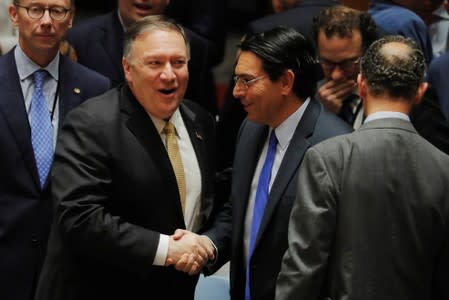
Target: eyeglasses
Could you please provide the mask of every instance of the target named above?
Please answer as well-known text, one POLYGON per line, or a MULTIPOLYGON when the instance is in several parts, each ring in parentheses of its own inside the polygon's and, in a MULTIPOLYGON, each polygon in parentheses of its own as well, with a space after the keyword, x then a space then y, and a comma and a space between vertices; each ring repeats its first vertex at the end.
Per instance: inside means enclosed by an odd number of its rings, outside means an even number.
POLYGON ((64 20, 67 15, 67 13, 72 9, 68 9, 63 7, 56 6, 47 8, 40 6, 35 5, 29 6, 23 6, 15 3, 14 6, 26 9, 28 16, 33 19, 41 19, 48 9, 50 17, 54 20, 59 21, 64 20))
POLYGON ((334 70, 337 66, 344 72, 349 72, 353 71, 353 67, 360 63, 360 57, 358 58, 345 60, 338 62, 333 62, 323 58, 320 58, 320 63, 322 67, 324 70, 329 72, 334 70))
POLYGON ((233 77, 236 86, 237 86, 244 89, 248 89, 248 87, 257 81, 266 77, 264 75, 249 79, 249 80, 238 76, 234 76, 234 79, 233 77))

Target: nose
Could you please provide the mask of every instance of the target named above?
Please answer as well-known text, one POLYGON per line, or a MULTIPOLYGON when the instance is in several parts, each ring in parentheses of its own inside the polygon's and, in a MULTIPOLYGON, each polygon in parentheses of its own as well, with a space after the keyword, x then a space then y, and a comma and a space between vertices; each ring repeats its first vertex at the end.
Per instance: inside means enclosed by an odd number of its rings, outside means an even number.
POLYGON ((161 73, 161 78, 165 80, 172 80, 177 77, 176 76, 173 70, 173 68, 171 64, 170 63, 166 63, 161 73))
POLYGON ((245 90, 238 85, 240 84, 235 84, 233 90, 233 95, 234 97, 239 99, 242 98, 245 93, 245 90))
POLYGON ((42 22, 40 23, 48 24, 52 22, 52 18, 51 18, 49 9, 45 9, 43 15, 40 20, 42 22))
POLYGON ((334 81, 339 81, 344 79, 345 77, 345 75, 343 71, 338 64, 333 69, 331 73, 330 74, 331 79, 334 81))

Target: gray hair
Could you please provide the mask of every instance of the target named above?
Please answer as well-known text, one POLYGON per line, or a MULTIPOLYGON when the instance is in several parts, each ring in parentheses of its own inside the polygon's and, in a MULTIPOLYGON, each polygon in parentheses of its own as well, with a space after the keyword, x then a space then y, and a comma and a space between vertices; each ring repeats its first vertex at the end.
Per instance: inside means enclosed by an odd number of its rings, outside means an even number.
POLYGON ((413 99, 417 92, 419 85, 424 82, 426 67, 424 56, 422 52, 415 42, 411 39, 400 36, 388 36, 378 40, 370 46, 361 60, 360 67, 362 75, 366 81, 370 92, 375 96, 385 94, 396 98, 413 99))
POLYGON ((138 37, 148 32, 160 30, 177 32, 182 35, 183 39, 184 39, 187 51, 187 58, 190 59, 190 45, 187 37, 183 28, 173 20, 162 15, 151 15, 140 19, 131 25, 125 33, 124 38, 124 45, 123 56, 129 60, 131 59, 131 55, 133 43, 138 37))

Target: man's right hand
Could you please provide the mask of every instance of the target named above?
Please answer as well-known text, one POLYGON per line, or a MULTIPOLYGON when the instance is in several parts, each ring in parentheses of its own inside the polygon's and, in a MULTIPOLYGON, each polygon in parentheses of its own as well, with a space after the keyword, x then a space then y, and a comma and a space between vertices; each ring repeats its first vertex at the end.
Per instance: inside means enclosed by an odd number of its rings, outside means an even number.
POLYGON ((214 259, 214 249, 209 239, 207 238, 185 230, 178 229, 171 237, 170 235, 166 265, 170 265, 175 264, 177 269, 188 273, 192 275, 198 273, 201 269, 210 259, 214 259))
POLYGON ((352 94, 357 85, 354 80, 349 80, 342 82, 337 82, 330 80, 321 85, 318 91, 318 96, 320 100, 327 109, 333 112, 338 114, 340 111, 344 100, 351 94, 352 94))

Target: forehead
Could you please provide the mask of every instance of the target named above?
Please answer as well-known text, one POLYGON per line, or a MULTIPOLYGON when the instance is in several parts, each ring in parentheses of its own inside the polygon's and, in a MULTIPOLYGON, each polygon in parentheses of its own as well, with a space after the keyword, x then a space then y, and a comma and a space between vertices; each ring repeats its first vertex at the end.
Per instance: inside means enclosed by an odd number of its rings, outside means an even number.
POLYGON ((59 6, 70 7, 71 5, 71 0, 20 0, 20 4, 23 5, 33 5, 52 6, 59 6))
POLYGON ((318 45, 319 55, 322 57, 333 60, 338 61, 345 59, 357 57, 362 54, 362 40, 361 33, 357 30, 353 31, 351 36, 343 37, 338 36, 340 35, 335 34, 328 38, 323 31, 320 31, 318 35, 318 45))
POLYGON ((187 49, 185 41, 182 35, 178 32, 171 30, 153 29, 143 33, 137 37, 133 44, 133 48, 136 55, 142 54, 149 55, 176 55, 187 56, 187 49))
POLYGON ((239 55, 235 69, 235 74, 240 75, 260 75, 263 71, 262 65, 262 61, 258 56, 253 53, 249 51, 242 51, 239 55))

